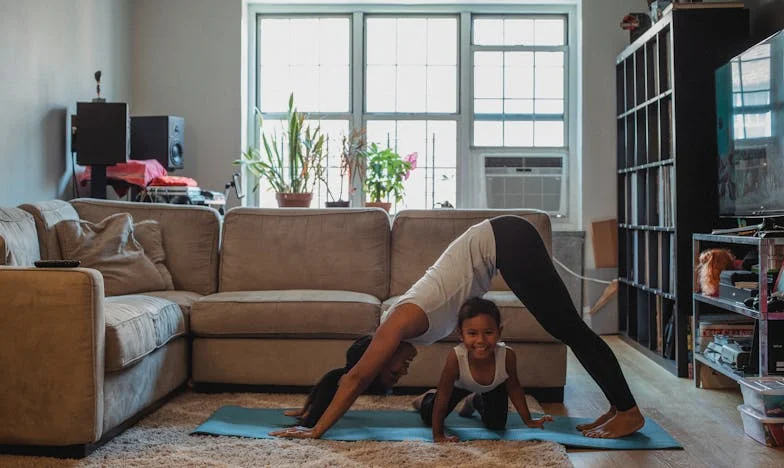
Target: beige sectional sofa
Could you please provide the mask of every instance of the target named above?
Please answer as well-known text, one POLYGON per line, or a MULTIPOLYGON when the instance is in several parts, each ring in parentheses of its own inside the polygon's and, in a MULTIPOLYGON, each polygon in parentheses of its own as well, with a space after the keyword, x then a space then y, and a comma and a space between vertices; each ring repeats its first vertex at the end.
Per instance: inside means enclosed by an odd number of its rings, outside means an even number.
MULTIPOLYGON (((49 201, 0 211, 0 264, 19 266, 0 266, 0 364, 9 378, 0 379, 0 451, 43 453, 51 448, 59 455, 80 456, 121 431, 189 381, 197 390, 308 387, 328 369, 342 365, 348 344, 359 336, 374 332, 384 308, 407 289, 460 233, 479 220, 510 212, 530 219, 550 247, 551 233, 548 215, 535 211, 410 210, 399 213, 393 221, 380 209, 278 209, 234 208, 222 219, 213 209, 191 206, 147 204, 80 199, 71 202, 49 201), (55 226, 60 220, 81 219, 97 223, 111 214, 129 212, 135 221, 152 218, 160 223, 166 258, 175 289, 105 298, 101 273, 93 269, 38 269, 30 267, 37 258, 61 258, 55 226)), ((567 351, 538 325, 498 277, 487 297, 497 302, 502 310, 505 342, 517 350, 521 382, 541 400, 562 401, 567 351)), ((447 352, 456 342, 455 335, 437 344, 421 349, 401 387, 426 387, 435 385, 447 352)))

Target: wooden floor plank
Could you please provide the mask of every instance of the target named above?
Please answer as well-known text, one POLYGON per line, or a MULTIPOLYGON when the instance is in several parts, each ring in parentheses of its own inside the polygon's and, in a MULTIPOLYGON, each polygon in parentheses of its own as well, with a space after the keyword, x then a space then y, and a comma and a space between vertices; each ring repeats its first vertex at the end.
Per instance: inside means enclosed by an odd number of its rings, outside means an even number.
MULTIPOLYGON (((737 406, 743 402, 740 390, 712 390, 695 388, 692 380, 676 377, 662 368, 615 336, 604 336, 606 340, 616 354, 638 404, 644 415, 654 419, 684 446, 684 450, 601 451, 569 450, 570 458, 576 467, 730 467, 784 467, 784 450, 765 447, 745 435, 737 406)), ((568 357, 568 370, 564 404, 541 404, 550 414, 577 417, 595 417, 607 410, 607 402, 600 390, 570 351, 568 357)))

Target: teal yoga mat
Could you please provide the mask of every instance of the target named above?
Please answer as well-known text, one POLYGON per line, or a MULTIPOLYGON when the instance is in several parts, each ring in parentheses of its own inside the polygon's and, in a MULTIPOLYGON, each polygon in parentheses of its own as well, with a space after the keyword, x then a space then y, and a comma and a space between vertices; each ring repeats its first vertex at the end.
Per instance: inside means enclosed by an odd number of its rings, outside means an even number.
MULTIPOLYGON (((555 416, 553 422, 546 424, 545 429, 534 429, 524 426, 518 414, 510 412, 506 430, 496 431, 484 428, 478 417, 464 418, 453 413, 446 420, 446 429, 463 440, 537 440, 557 442, 570 447, 625 450, 683 448, 680 444, 653 420, 648 417, 642 430, 632 435, 619 439, 596 439, 585 437, 575 429, 576 424, 587 423, 590 419, 555 416)), ((432 430, 423 424, 418 414, 412 411, 381 411, 357 410, 350 411, 326 433, 322 439, 348 441, 370 440, 381 441, 396 441, 411 440, 432 441, 432 430)), ((282 409, 264 409, 224 406, 211 415, 209 419, 194 430, 191 434, 202 434, 232 436, 267 439, 269 432, 289 427, 296 422, 293 418, 284 416, 282 409)))

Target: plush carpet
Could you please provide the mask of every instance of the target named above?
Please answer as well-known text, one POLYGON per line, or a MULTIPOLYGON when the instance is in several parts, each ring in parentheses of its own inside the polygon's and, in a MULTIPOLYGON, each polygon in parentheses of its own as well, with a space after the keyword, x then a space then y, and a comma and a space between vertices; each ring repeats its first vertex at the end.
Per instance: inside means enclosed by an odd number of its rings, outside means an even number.
MULTIPOLYGON (((387 442, 364 441, 348 442, 313 440, 255 439, 188 435, 221 406, 228 405, 261 408, 284 408, 298 406, 304 399, 304 395, 268 394, 202 394, 187 392, 173 399, 160 409, 82 460, 61 460, 49 458, 0 455, 0 467, 77 467, 86 466, 161 467, 197 466, 214 467, 249 467, 253 466, 296 467, 344 466, 355 467, 383 466, 430 467, 498 467, 521 466, 544 467, 572 467, 564 447, 553 442, 515 441, 474 441, 446 444, 436 444, 421 441, 387 442)), ((412 396, 379 397, 363 396, 354 405, 354 409, 409 409, 412 396)), ((535 400, 528 396, 529 409, 541 413, 541 408, 535 400)))

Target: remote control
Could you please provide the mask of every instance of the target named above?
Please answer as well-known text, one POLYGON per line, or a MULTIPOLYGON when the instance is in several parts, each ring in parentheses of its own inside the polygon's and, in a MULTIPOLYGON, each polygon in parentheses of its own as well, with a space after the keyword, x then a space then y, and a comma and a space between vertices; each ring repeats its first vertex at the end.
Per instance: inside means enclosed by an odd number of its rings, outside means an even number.
POLYGON ((34 262, 35 267, 40 268, 74 268, 80 265, 80 260, 40 260, 34 262))

